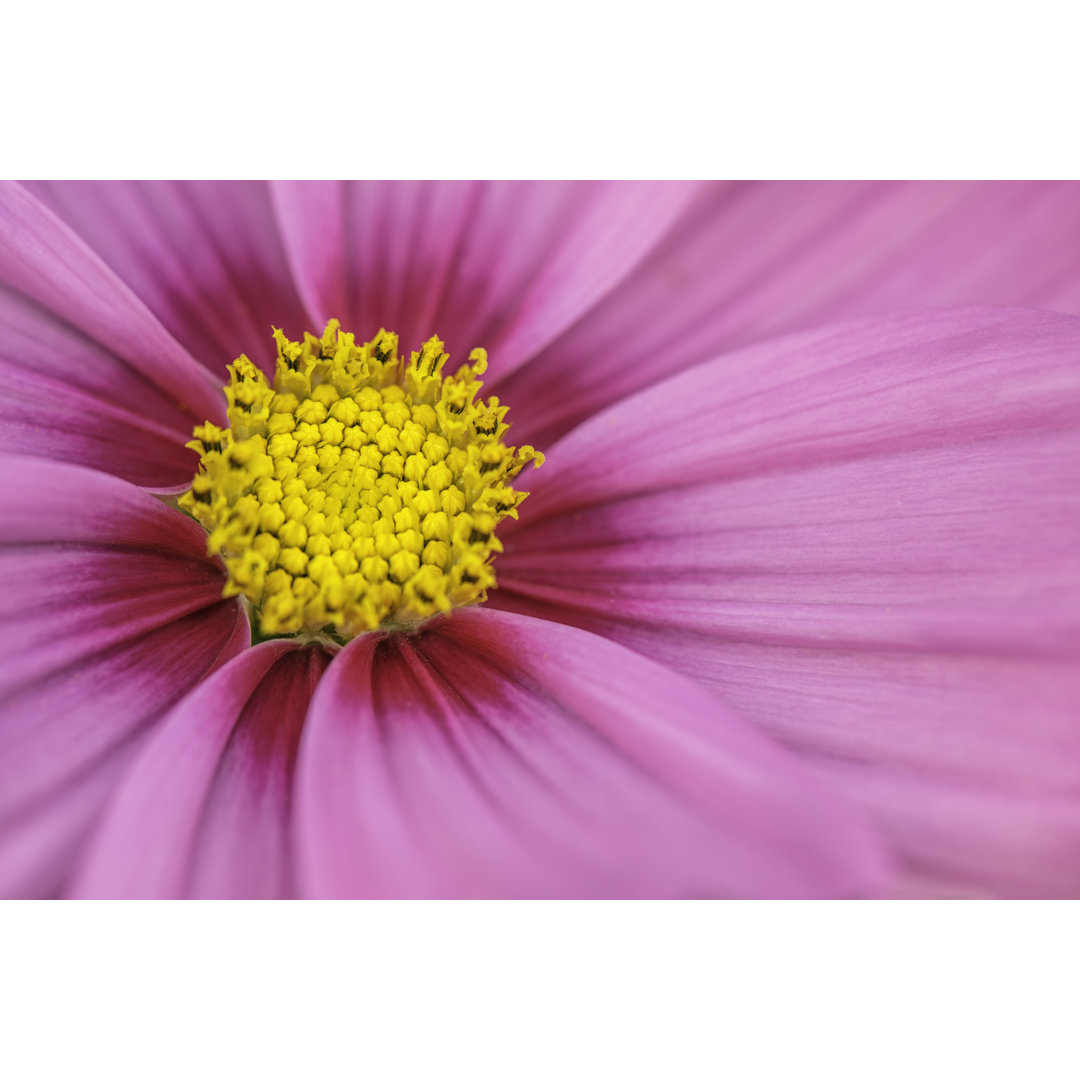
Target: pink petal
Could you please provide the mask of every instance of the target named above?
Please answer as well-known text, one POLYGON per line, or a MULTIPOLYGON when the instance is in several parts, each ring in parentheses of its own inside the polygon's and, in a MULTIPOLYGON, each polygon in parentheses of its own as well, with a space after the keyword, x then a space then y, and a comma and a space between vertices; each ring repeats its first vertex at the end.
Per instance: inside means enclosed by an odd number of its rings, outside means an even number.
POLYGON ((838 319, 912 306, 984 303, 1035 306, 1080 314, 1080 183, 797 183, 715 184, 623 284, 530 363, 494 389, 513 409, 515 439, 546 447, 584 417, 650 383, 743 344, 838 319))
MULTIPOLYGON (((0 373, 6 390, 0 399, 0 450, 83 464, 155 490, 187 488, 198 466, 198 456, 184 447, 194 424, 149 385, 123 387, 123 396, 142 396, 141 406, 117 404, 107 389, 88 390, 78 385, 79 375, 63 373, 75 357, 83 364, 94 346, 57 322, 47 325, 32 316, 25 337, 9 318, 0 329, 0 373)), ((105 378, 116 359, 99 351, 105 378)), ((32 312, 27 310, 0 312, 16 319, 32 312)), ((0 294, 0 309, 6 299, 0 294)))
POLYGON ((103 473, 34 459, 0 455, 0 748, 0 895, 39 895, 53 893, 69 871, 71 859, 133 749, 161 714, 211 671, 247 645, 248 627, 236 601, 222 601, 223 570, 205 557, 205 533, 192 521, 148 494, 103 473))
POLYGON ((74 234, 19 185, 0 184, 0 372, 8 389, 0 403, 0 449, 84 463, 151 486, 171 486, 191 477, 196 460, 183 446, 196 422, 222 418, 224 400, 215 379, 196 364, 121 281, 74 234))
POLYGON ((969 309, 952 312, 911 313, 833 327, 743 350, 666 382, 595 417, 554 447, 500 559, 498 605, 576 623, 642 651, 714 688, 739 712, 820 762, 833 782, 868 807, 914 872, 976 890, 1037 896, 1080 893, 1080 484, 1080 319, 1024 310, 969 309))
POLYGON ((366 636, 353 641, 335 662, 315 693, 303 739, 298 776, 298 838, 302 891, 319 896, 419 897, 586 896, 821 896, 860 894, 873 887, 883 873, 878 853, 846 806, 828 799, 790 759, 687 680, 600 638, 564 626, 476 608, 459 610, 416 636, 366 636))
POLYGON ((287 897, 294 893, 293 868, 288 848, 294 764, 304 718, 314 686, 331 658, 327 651, 281 640, 263 643, 243 653, 196 689, 170 714, 129 771, 89 849, 73 888, 74 895, 119 898, 177 897, 264 898, 287 897))
POLYGON ((274 354, 271 326, 279 326, 295 337, 312 326, 295 292, 266 184, 259 182, 147 181, 125 182, 33 182, 26 186, 78 234, 140 298, 170 332, 195 357, 212 370, 217 382, 224 382, 224 366, 245 351, 252 358, 268 365, 274 354))
POLYGON ((317 322, 334 315, 359 335, 371 335, 381 326, 400 332, 403 346, 416 347, 434 332, 445 338, 451 356, 463 360, 474 346, 488 348, 494 374, 508 372, 548 344, 615 288, 663 237, 697 192, 695 184, 551 183, 368 182, 345 185, 299 182, 277 185, 274 194, 282 230, 300 291, 317 322))

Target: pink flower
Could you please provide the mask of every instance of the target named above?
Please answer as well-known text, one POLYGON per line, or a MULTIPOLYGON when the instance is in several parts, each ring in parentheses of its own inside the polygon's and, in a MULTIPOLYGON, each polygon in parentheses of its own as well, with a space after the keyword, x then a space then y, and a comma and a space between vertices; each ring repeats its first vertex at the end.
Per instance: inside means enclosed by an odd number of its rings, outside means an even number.
POLYGON ((1074 185, 38 184, 0 188, 0 543, 0 889, 7 895, 228 896, 858 896, 903 893, 1056 896, 1080 894, 1080 300, 1080 190, 1074 185), (362 339, 385 325, 412 348, 438 331, 455 363, 483 345, 491 356, 484 389, 511 406, 512 438, 548 454, 518 521, 504 523, 496 592, 408 634, 362 634, 343 647, 279 638, 250 647, 249 623, 199 525, 160 496, 189 488, 199 460, 185 445, 196 423, 224 423, 225 365, 243 351, 272 373, 271 324, 296 337, 336 316, 362 339))

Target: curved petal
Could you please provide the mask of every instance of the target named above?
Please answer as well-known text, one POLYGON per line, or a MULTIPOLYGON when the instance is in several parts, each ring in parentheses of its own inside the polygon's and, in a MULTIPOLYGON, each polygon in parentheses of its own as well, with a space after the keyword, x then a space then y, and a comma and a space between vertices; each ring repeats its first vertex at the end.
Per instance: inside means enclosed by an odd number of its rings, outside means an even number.
POLYGON ((515 439, 546 447, 584 417, 657 380, 745 344, 843 318, 874 314, 914 305, 995 304, 1033 306, 1080 314, 1080 184, 971 182, 803 183, 714 184, 624 283, 532 361, 495 389, 515 410, 515 439))
POLYGON ((68 228, 18 184, 0 183, 0 373, 8 390, 0 400, 0 449, 83 463, 147 485, 166 487, 190 478, 198 461, 183 446, 196 422, 224 417, 224 400, 219 384, 174 340, 127 287, 68 228))
POLYGON ((793 761, 690 682, 601 638, 565 626, 482 609, 461 609, 415 636, 365 636, 349 644, 315 692, 301 749, 297 788, 298 840, 302 890, 316 896, 825 896, 860 894, 877 885, 883 871, 877 850, 846 806, 828 798, 793 761))
POLYGON ((697 185, 673 183, 431 182, 368 182, 349 184, 293 182, 275 186, 274 195, 282 230, 301 294, 318 322, 334 315, 359 336, 371 336, 381 325, 400 333, 403 347, 417 347, 435 331, 445 340, 452 358, 463 360, 474 346, 489 350, 493 376, 512 370, 557 337, 612 290, 660 240, 697 193, 697 185))
POLYGON ((133 749, 165 711, 194 685, 247 644, 249 628, 236 600, 222 601, 223 570, 205 557, 205 534, 193 521, 131 485, 96 471, 0 454, 0 894, 49 895, 65 880, 73 855, 133 749))
POLYGON ((216 897, 221 898, 287 898, 295 893, 293 867, 288 848, 294 762, 306 712, 314 687, 332 657, 320 647, 303 647, 292 641, 271 641, 255 646, 215 673, 173 710, 128 772, 86 854, 71 892, 76 896, 124 898, 216 897))
POLYGON ((926 877, 1006 894, 1080 894, 1080 459, 1080 318, 1021 310, 967 309, 898 315, 837 326, 747 349, 686 373, 595 417, 554 447, 499 561, 499 606, 574 622, 647 653, 715 689, 742 714, 819 761, 832 780, 871 809, 914 871, 926 877))
MULTIPOLYGON (((0 401, 0 451, 34 456, 64 462, 74 462, 112 474, 155 491, 187 489, 198 467, 198 455, 183 446, 191 437, 194 421, 153 394, 154 408, 143 412, 114 402, 110 394, 73 385, 60 371, 50 374, 36 363, 42 354, 46 365, 59 363, 62 356, 86 358, 91 351, 101 351, 84 339, 76 340, 70 329, 56 323, 47 325, 34 315, 22 329, 15 326, 17 316, 29 314, 26 309, 20 312, 0 312, 0 320, 15 314, 0 327, 0 375, 5 385, 0 401), (169 415, 157 420, 152 413, 160 404, 169 415), (34 336, 22 336, 25 329, 34 336)), ((103 371, 116 361, 106 355, 103 371)))
POLYGON ((295 339, 306 329, 314 329, 295 291, 266 183, 255 181, 42 181, 24 185, 67 224, 106 262, 185 348, 212 371, 216 382, 225 382, 225 365, 244 352, 271 371, 274 352, 271 327, 281 327, 295 339))

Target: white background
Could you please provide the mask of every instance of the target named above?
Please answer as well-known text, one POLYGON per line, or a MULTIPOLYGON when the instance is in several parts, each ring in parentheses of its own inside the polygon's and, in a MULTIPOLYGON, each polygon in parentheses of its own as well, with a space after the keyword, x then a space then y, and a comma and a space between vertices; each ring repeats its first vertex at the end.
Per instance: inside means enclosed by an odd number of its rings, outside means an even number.
POLYGON ((897 3, 848 0, 666 0, 662 3, 544 0, 538 3, 365 2, 193 0, 178 4, 40 2, 6 5, 1 23, 0 104, 3 174, 70 176, 267 176, 465 177, 988 178, 1077 175, 1078 36, 1065 3, 925 0, 897 3))
POLYGON ((594 1078, 905 1080, 1075 1080, 1080 1068, 1076 1028, 1077 910, 1072 903, 941 902, 875 903, 285 903, 6 904, 0 912, 0 1019, 0 1075, 10 1078, 243 1078, 539 1080, 594 1078))

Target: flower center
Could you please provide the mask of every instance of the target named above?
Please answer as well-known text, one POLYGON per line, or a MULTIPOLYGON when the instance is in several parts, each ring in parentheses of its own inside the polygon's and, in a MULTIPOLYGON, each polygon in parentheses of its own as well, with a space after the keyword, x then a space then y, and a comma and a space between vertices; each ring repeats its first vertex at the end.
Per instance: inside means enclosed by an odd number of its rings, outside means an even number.
POLYGON ((229 366, 227 430, 209 423, 196 427, 191 447, 201 454, 200 470, 178 504, 208 529, 208 553, 221 555, 230 576, 223 595, 242 595, 254 606, 262 636, 323 631, 343 641, 371 629, 406 629, 433 615, 483 600, 495 581, 492 559, 502 548, 494 530, 528 495, 509 486, 526 463, 542 464, 544 456, 528 446, 516 449, 503 444, 505 408, 496 397, 477 399, 487 353, 476 348, 453 376, 443 377, 444 344, 434 336, 407 360, 398 357, 398 336, 381 330, 372 341, 359 345, 331 319, 321 339, 306 333, 301 344, 274 330, 278 351, 273 386, 245 355, 229 366))

